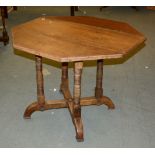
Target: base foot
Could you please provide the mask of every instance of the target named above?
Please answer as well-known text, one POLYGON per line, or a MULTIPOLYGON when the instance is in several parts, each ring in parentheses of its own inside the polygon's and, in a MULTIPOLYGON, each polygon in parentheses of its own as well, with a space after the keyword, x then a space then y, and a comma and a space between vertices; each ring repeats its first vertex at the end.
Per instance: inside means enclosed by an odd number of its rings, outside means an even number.
POLYGON ((84 131, 83 133, 83 127, 82 118, 80 117, 81 118, 76 118, 72 115, 73 122, 75 126, 76 134, 76 138, 78 142, 84 141, 84 133, 83 135, 84 131))
POLYGON ((100 100, 99 98, 99 103, 106 105, 108 108, 109 109, 115 109, 115 105, 114 104, 110 98, 105 96, 102 96, 100 100))
POLYGON ((33 102, 35 103, 30 104, 26 109, 24 113, 24 116, 22 116, 26 119, 31 119, 31 116, 33 112, 38 111, 39 111, 39 107, 37 102, 33 102))

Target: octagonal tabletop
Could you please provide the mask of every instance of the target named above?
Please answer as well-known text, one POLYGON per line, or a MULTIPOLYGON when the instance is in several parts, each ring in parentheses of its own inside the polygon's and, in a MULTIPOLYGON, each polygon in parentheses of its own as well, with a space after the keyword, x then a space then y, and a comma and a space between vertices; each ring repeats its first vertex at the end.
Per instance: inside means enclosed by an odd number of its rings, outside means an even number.
POLYGON ((13 41, 13 47, 15 48, 32 54, 41 56, 50 59, 61 62, 77 61, 92 60, 103 59, 116 58, 120 58, 144 42, 146 38, 142 34, 126 23, 103 19, 92 17, 76 17, 72 16, 64 17, 56 17, 52 16, 50 17, 41 17, 23 24, 14 27, 12 31, 13 41))

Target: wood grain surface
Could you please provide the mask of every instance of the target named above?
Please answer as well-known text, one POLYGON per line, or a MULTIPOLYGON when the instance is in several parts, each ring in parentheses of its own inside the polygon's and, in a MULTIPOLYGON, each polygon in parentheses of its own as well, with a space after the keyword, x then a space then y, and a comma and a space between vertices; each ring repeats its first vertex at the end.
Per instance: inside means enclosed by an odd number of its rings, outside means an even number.
POLYGON ((26 23, 16 26, 12 29, 13 45, 14 48, 23 51, 36 55, 51 59, 60 62, 80 61, 89 60, 107 59, 114 58, 120 58, 141 44, 145 41, 145 37, 140 33, 129 25, 125 23, 92 17, 41 17, 26 23))

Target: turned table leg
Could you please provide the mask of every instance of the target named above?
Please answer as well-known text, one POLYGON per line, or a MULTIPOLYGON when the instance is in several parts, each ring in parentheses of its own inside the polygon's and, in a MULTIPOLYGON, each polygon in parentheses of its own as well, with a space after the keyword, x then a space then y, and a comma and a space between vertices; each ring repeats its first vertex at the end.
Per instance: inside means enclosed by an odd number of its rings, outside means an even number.
POLYGON ((38 56, 35 56, 36 66, 36 74, 37 90, 37 103, 33 103, 27 107, 27 108, 24 114, 24 118, 30 118, 32 113, 35 111, 42 111, 44 110, 45 102, 44 87, 44 83, 42 69, 42 57, 38 56))
POLYGON ((103 78, 103 60, 98 60, 97 63, 97 67, 96 80, 95 95, 96 98, 99 99, 103 96, 102 80, 103 78))
POLYGON ((62 62, 62 82, 64 79, 68 79, 68 62, 64 62, 63 64, 62 62))
POLYGON ((81 116, 81 107, 80 103, 81 89, 81 77, 83 65, 83 62, 75 62, 74 65, 74 83, 73 98, 74 102, 73 109, 73 116, 75 120, 75 124, 77 132, 76 133, 76 137, 78 141, 83 141, 83 128, 81 116))
POLYGON ((38 104, 41 110, 44 110, 45 101, 44 88, 44 83, 42 69, 42 57, 38 56, 34 57, 36 58, 36 75, 37 89, 37 98, 38 104))
POLYGON ((105 104, 107 106, 108 106, 109 109, 114 109, 115 107, 111 99, 105 96, 103 96, 102 79, 103 81, 103 62, 105 61, 101 60, 97 60, 97 67, 96 80, 95 95, 95 96, 98 101, 98 105, 105 104))
POLYGON ((68 89, 68 62, 63 62, 62 65, 62 74, 61 79, 60 92, 64 91, 63 90, 64 88, 65 90, 67 86, 68 89))

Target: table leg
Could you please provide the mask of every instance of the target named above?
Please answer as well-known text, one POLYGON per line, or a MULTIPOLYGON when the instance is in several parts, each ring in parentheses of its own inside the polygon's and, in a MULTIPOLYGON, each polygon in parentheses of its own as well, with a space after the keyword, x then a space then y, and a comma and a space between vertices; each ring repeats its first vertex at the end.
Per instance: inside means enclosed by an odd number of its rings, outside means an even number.
POLYGON ((67 86, 68 89, 68 62, 63 62, 62 65, 62 74, 61 79, 60 92, 64 93, 62 92, 64 88, 65 90, 67 86))
POLYGON ((74 83, 73 98, 72 96, 69 89, 68 71, 68 64, 69 63, 66 62, 62 63, 62 75, 61 80, 60 91, 63 93, 66 104, 66 108, 67 106, 71 115, 72 120, 75 127, 76 133, 76 137, 77 141, 83 141, 83 127, 81 117, 81 107, 80 103, 81 85, 81 77, 83 65, 83 62, 75 62, 74 65, 74 83))
POLYGON ((98 60, 97 63, 97 67, 96 80, 95 95, 96 98, 98 99, 102 97, 103 95, 102 81, 103 77, 103 60, 98 60))
POLYGON ((44 83, 42 69, 42 57, 38 56, 36 56, 36 74, 37 88, 37 99, 39 106, 41 110, 44 110, 45 101, 44 88, 44 83))
POLYGON ((42 69, 42 57, 38 56, 35 56, 36 66, 36 73, 37 89, 37 104, 36 102, 31 104, 31 105, 28 106, 24 114, 24 118, 30 118, 32 113, 35 111, 42 111, 44 110, 45 102, 44 87, 44 83, 42 69))
POLYGON ((96 80, 95 95, 95 96, 98 101, 98 105, 104 104, 108 106, 109 109, 114 109, 115 107, 111 99, 105 96, 103 96, 102 79, 103 81, 103 60, 97 60, 97 67, 96 80))
POLYGON ((74 121, 76 129, 76 137, 78 141, 83 141, 83 128, 81 116, 81 107, 80 103, 81 91, 81 78, 83 66, 83 62, 75 62, 74 65, 74 85, 73 98, 74 102, 73 109, 73 113, 74 121))

